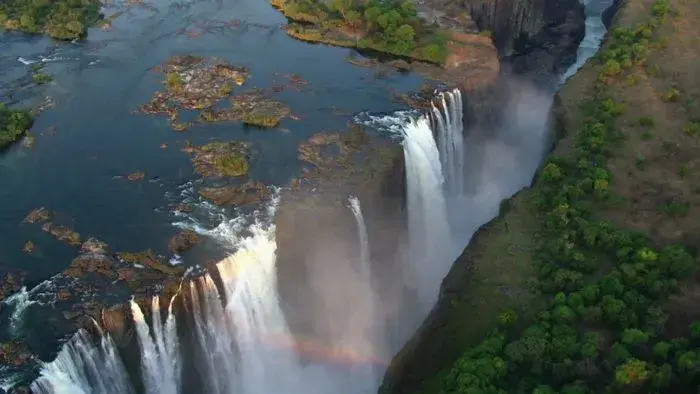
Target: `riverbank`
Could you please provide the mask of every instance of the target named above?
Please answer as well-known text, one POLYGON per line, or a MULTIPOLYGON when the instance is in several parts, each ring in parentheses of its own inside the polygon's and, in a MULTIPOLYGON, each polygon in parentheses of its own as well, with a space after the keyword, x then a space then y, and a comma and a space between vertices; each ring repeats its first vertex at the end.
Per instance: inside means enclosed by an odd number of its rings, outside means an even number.
POLYGON ((693 257, 700 232, 692 223, 697 198, 693 170, 697 156, 698 81, 692 68, 700 56, 695 49, 699 29, 691 23, 700 15, 699 5, 681 0, 649 4, 626 3, 617 15, 601 52, 565 84, 558 94, 553 111, 559 141, 533 186, 502 204, 501 215, 476 234, 443 283, 441 299, 421 329, 393 361, 381 391, 387 393, 492 391, 519 392, 596 391, 650 388, 667 392, 690 389, 699 376, 683 365, 695 355, 693 335, 688 325, 698 318, 696 282, 690 279, 697 266, 693 257), (670 342, 673 337, 690 338, 670 342))
POLYGON ((473 21, 466 15, 463 21, 450 19, 452 26, 446 26, 426 21, 413 2, 370 2, 362 6, 337 2, 329 5, 319 2, 302 2, 291 0, 273 0, 272 5, 291 21, 284 29, 287 34, 299 40, 312 43, 319 43, 374 52, 407 60, 403 66, 429 78, 466 89, 495 82, 500 70, 497 50, 488 32, 480 33, 473 28, 473 21))

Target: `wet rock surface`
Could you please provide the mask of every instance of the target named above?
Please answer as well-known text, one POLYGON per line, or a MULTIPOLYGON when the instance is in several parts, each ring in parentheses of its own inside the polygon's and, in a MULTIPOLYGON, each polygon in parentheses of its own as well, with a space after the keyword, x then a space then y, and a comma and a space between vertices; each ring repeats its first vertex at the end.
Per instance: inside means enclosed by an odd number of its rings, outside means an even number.
MULTIPOLYGON (((403 152, 402 147, 384 137, 370 134, 359 128, 352 128, 347 131, 317 133, 299 146, 299 158, 303 166, 303 174, 282 191, 275 219, 278 256, 277 261, 278 275, 286 279, 279 283, 281 296, 285 301, 284 308, 292 330, 299 336, 313 335, 322 339, 324 334, 307 324, 313 320, 304 314, 327 307, 316 295, 311 272, 351 273, 360 257, 357 226, 347 198, 354 196, 360 200, 369 238, 372 261, 383 261, 383 267, 389 267, 401 233, 399 229, 405 214, 403 198, 404 194, 403 152)), ((329 292, 329 302, 341 302, 329 292)))
POLYGON ((196 232, 190 230, 186 230, 179 233, 175 235, 171 238, 169 242, 168 247, 170 251, 177 254, 181 254, 187 251, 201 242, 199 237, 196 232))
POLYGON ((14 340, 12 341, 4 342, 0 342, 0 365, 12 367, 20 367, 28 364, 33 360, 33 356, 24 341, 14 340))
MULTIPOLYGON (((0 273, 0 302, 12 294, 17 291, 21 288, 22 284, 26 278, 26 273, 22 272, 7 272, 3 273, 0 273)), ((3 305, 0 303, 0 311, 3 305)))
POLYGON ((251 204, 257 204, 261 203, 270 196, 271 192, 270 188, 266 185, 260 182, 253 181, 249 181, 243 184, 218 187, 207 187, 199 189, 199 194, 206 199, 219 206, 239 206, 251 204))

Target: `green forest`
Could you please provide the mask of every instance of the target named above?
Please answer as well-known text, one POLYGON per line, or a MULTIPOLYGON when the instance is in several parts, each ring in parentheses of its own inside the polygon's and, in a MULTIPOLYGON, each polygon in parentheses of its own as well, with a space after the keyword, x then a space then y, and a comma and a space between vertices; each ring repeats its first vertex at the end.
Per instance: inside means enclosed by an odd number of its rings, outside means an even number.
POLYGON ((4 104, 0 103, 0 150, 3 150, 13 143, 17 141, 26 133, 33 123, 33 117, 29 111, 23 110, 15 110, 7 108, 4 104))
POLYGON ((286 15, 293 20, 320 25, 329 29, 343 29, 358 37, 358 48, 370 48, 393 54, 416 57, 440 64, 444 62, 446 55, 446 36, 435 26, 426 26, 418 16, 415 3, 410 0, 403 1, 395 0, 333 0, 328 3, 312 0, 297 0, 281 1, 277 0, 272 3, 283 10, 286 15))
POLYGON ((97 0, 5 0, 0 3, 0 26, 10 30, 18 30, 29 33, 38 34, 45 34, 60 40, 71 40, 83 37, 87 34, 87 28, 97 22, 101 17, 100 11, 101 3, 97 0))
POLYGON ((595 212, 615 197, 610 190, 611 173, 605 165, 623 139, 616 127, 616 119, 626 111, 624 105, 615 102, 606 79, 613 75, 622 75, 643 61, 655 29, 667 18, 669 7, 665 0, 657 0, 653 5, 653 14, 648 22, 631 29, 619 27, 613 31, 605 48, 595 59, 602 67, 595 89, 595 97, 581 105, 585 120, 575 135, 575 153, 567 157, 550 157, 536 183, 535 208, 545 220, 541 244, 537 254, 539 277, 536 286, 548 305, 532 321, 522 322, 514 311, 505 311, 500 316, 500 326, 492 330, 484 340, 457 360, 443 381, 443 394, 494 394, 499 393, 567 394, 648 392, 652 393, 697 392, 700 381, 700 321, 673 331, 688 333, 680 337, 667 332, 669 317, 663 308, 664 301, 679 290, 679 282, 691 277, 697 269, 696 259, 681 245, 669 245, 657 250, 645 235, 615 227, 609 222, 596 219, 595 212))

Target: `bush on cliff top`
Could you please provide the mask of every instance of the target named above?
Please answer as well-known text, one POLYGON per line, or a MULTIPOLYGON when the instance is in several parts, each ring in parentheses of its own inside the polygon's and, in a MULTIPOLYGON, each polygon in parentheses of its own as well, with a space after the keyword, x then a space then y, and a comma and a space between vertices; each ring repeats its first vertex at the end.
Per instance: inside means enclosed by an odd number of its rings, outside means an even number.
POLYGON ((33 118, 30 112, 25 110, 13 110, 0 103, 0 150, 3 150, 13 143, 20 139, 31 126, 33 122, 33 118))
POLYGON ((273 4, 283 9, 287 16, 297 21, 318 24, 330 29, 341 29, 352 32, 352 35, 358 37, 358 47, 369 48, 393 54, 408 56, 440 64, 444 63, 446 56, 446 40, 439 30, 424 24, 418 17, 415 3, 410 0, 403 1, 395 0, 369 0, 361 2, 353 0, 334 0, 327 2, 312 0, 273 0, 273 4))
POLYGON ((700 382, 700 321, 689 326, 689 337, 669 339, 664 327, 668 317, 661 306, 668 296, 678 291, 678 282, 694 275, 698 263, 681 245, 672 245, 656 250, 644 235, 616 228, 609 222, 596 220, 594 210, 613 199, 609 186, 612 181, 606 162, 621 139, 614 122, 626 109, 615 102, 607 87, 607 79, 641 62, 649 39, 668 12, 668 2, 657 0, 652 7, 653 17, 649 23, 634 29, 616 29, 606 49, 597 57, 602 65, 594 99, 584 104, 582 110, 585 118, 575 136, 575 153, 570 157, 550 157, 536 184, 535 206, 544 216, 542 244, 537 254, 540 273, 539 288, 543 294, 551 296, 548 307, 522 333, 513 328, 515 318, 512 311, 504 312, 500 327, 493 330, 482 343, 470 350, 456 361, 443 382, 443 394, 531 393, 542 394, 564 393, 695 392, 700 382))
POLYGON ((0 3, 0 26, 8 29, 17 30, 37 34, 46 34, 54 38, 62 40, 71 40, 85 36, 87 32, 87 28, 97 22, 101 18, 100 11, 101 3, 97 0, 56 0, 52 1, 42 0, 5 0, 0 3))

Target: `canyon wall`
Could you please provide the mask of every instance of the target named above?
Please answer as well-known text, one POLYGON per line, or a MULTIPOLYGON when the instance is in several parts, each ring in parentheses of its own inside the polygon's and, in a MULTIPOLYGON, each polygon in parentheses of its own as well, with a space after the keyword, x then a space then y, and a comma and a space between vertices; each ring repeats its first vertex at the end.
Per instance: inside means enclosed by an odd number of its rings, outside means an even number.
MULTIPOLYGON (((468 349, 481 341, 488 331, 496 326, 499 313, 506 309, 513 309, 526 318, 539 310, 539 299, 528 283, 535 278, 533 255, 537 240, 537 234, 541 220, 531 209, 533 190, 527 187, 511 198, 502 202, 499 216, 481 227, 474 235, 442 283, 439 300, 421 327, 391 362, 380 390, 381 394, 411 394, 440 392, 444 375, 459 357, 468 349)), ((552 28, 546 21, 573 12, 579 8, 570 6, 568 13, 563 7, 567 2, 555 2, 543 0, 505 1, 471 1, 471 11, 480 28, 493 28, 495 38, 499 40, 504 53, 511 49, 505 43, 521 33, 536 35, 538 31, 552 28), (555 3, 550 10, 546 10, 547 3, 555 3)), ((597 74, 589 62, 556 94, 550 115, 550 123, 557 153, 566 154, 567 132, 578 116, 578 103, 595 82, 597 74)))

